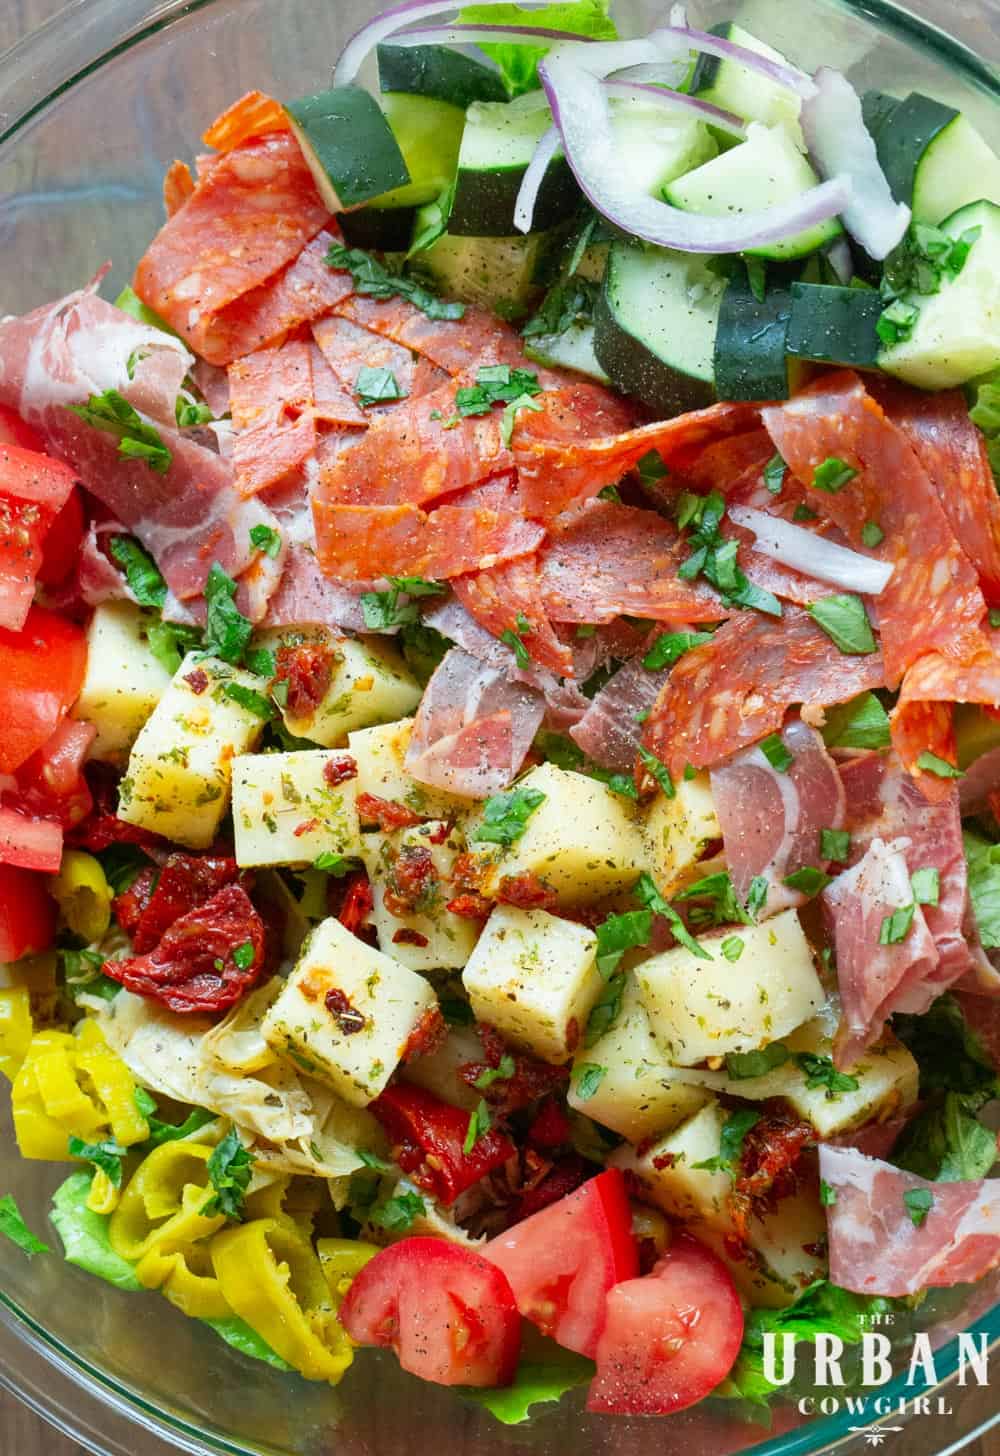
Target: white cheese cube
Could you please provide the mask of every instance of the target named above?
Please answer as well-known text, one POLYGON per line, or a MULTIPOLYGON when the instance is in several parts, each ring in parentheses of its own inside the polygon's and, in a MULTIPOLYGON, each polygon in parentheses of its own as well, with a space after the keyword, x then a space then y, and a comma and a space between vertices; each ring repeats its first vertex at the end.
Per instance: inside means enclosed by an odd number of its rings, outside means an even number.
POLYGON ((123 761, 143 726, 170 685, 170 674, 150 651, 146 637, 147 615, 130 602, 110 602, 96 607, 87 631, 87 669, 80 695, 72 711, 75 718, 90 721, 97 726, 97 734, 90 750, 91 758, 117 763, 123 761))
POLYGON ((568 1096, 570 1106, 635 1143, 665 1132, 696 1112, 710 1095, 699 1087, 675 1081, 672 1068, 653 1038, 637 989, 631 979, 625 989, 621 1013, 609 1031, 590 1047, 578 1050, 568 1096), (588 1097, 579 1096, 581 1070, 589 1065, 604 1069, 595 1091, 588 1097))
POLYGON ((356 858, 361 852, 361 837, 356 807, 356 781, 352 778, 331 782, 325 774, 328 765, 334 765, 344 757, 343 753, 320 749, 281 753, 242 755, 233 760, 232 785, 236 860, 240 866, 312 864, 323 852, 356 858))
POLYGON ((189 848, 207 848, 213 841, 229 803, 232 759, 252 749, 264 728, 264 718, 236 698, 243 692, 266 693, 266 681, 219 660, 191 653, 185 659, 136 740, 120 788, 119 816, 125 821, 153 831, 189 848))
POLYGON ((364 857, 373 888, 373 918, 381 949, 415 971, 463 968, 470 957, 478 937, 480 922, 448 912, 446 904, 456 893, 450 881, 456 859, 466 846, 461 831, 438 820, 388 833, 369 833, 362 836, 364 857), (417 897, 413 896, 424 870, 424 887, 417 897), (414 900, 414 910, 406 911, 409 901, 414 900))
POLYGON ((401 803, 421 815, 449 820, 476 805, 474 801, 419 783, 410 776, 405 767, 405 759, 413 727, 413 717, 350 732, 347 749, 357 764, 357 792, 401 803))
POLYGON ((329 653, 329 683, 320 701, 311 710, 295 712, 293 705, 283 708, 283 718, 290 733, 327 747, 344 745, 349 732, 378 723, 390 722, 412 712, 420 701, 421 689, 398 652, 383 638, 350 638, 324 628, 266 633, 260 641, 276 653, 285 645, 313 644, 329 653))
POLYGON ((596 935, 586 927, 539 910, 523 911, 503 906, 493 910, 462 975, 476 1018, 495 1027, 506 1038, 553 1065, 566 1062, 580 1043, 591 1010, 604 984, 596 966, 596 935))
POLYGON ((624 1144, 610 1157, 610 1163, 634 1174, 645 1199, 671 1216, 696 1226, 693 1232, 700 1233, 702 1226, 728 1232, 733 1227, 728 1202, 733 1185, 729 1173, 696 1166, 719 1156, 726 1114, 717 1099, 712 1098, 691 1117, 651 1145, 641 1145, 641 1149, 624 1144))
POLYGON ((686 1067, 725 1053, 751 1050, 782 1037, 816 1014, 826 999, 814 967, 812 953, 795 910, 788 910, 761 924, 698 938, 713 959, 703 960, 681 945, 638 965, 635 975, 654 1036, 671 1062, 686 1067), (722 941, 738 938, 743 947, 738 959, 730 960, 722 953, 722 941))
POLYGON ((808 1285, 825 1275, 826 1265, 822 1256, 827 1232, 826 1216, 813 1190, 804 1189, 797 1193, 781 1198, 772 1212, 763 1217, 750 1217, 747 1233, 748 1251, 745 1257, 733 1258, 731 1243, 719 1229, 705 1228, 699 1231, 707 1245, 713 1249, 728 1267, 738 1289, 752 1307, 781 1308, 793 1303, 808 1285))
MULTIPOLYGON (((626 800, 593 778, 546 763, 532 769, 517 783, 519 789, 541 792, 545 798, 529 816, 524 832, 510 847, 491 854, 491 866, 486 883, 486 894, 494 893, 503 877, 532 873, 556 891, 560 904, 570 905, 595 901, 632 886, 647 865, 647 855, 636 813, 626 800)), ((470 829, 470 839, 475 839, 475 827, 470 829)))
POLYGON ((353 1106, 366 1106, 384 1089, 406 1050, 408 1040, 424 1017, 438 1005, 432 988, 424 979, 354 936, 334 918, 322 921, 306 942, 300 960, 262 1024, 265 1040, 305 1072, 324 1082, 353 1106))
POLYGON ((651 861, 651 875, 661 893, 668 898, 702 873, 699 864, 708 845, 721 837, 721 828, 716 814, 707 772, 702 772, 692 779, 679 779, 673 800, 658 792, 646 815, 645 828, 651 861))
POLYGON ((451 1027, 444 1042, 434 1052, 417 1057, 405 1067, 402 1073, 403 1080, 424 1088, 442 1100, 470 1111, 476 1107, 482 1096, 461 1074, 461 1067, 484 1063, 483 1045, 475 1030, 470 1026, 451 1027))

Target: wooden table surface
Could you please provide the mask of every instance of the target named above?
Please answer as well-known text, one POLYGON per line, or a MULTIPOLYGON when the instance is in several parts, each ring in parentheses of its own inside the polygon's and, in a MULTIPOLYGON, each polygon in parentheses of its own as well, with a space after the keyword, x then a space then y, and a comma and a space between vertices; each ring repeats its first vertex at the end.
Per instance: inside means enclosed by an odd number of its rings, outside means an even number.
MULTIPOLYGON (((0 1451, 5 1456, 86 1456, 83 1448, 59 1434, 17 1401, 0 1391, 0 1451)), ((0 0, 0 53, 31 29, 41 25, 62 7, 63 0, 0 0)), ((970 1456, 1000 1456, 1000 1430, 967 1448, 970 1456)), ((133 1456, 143 1456, 142 1444, 135 1446, 133 1456)))

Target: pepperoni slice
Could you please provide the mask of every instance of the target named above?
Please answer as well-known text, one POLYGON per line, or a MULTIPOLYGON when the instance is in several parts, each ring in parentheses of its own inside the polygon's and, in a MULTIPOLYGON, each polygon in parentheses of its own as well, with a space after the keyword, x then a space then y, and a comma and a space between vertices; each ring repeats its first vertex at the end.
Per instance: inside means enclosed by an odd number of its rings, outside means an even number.
POLYGON ((295 259, 330 219, 299 146, 290 132, 276 132, 244 141, 218 160, 196 186, 186 205, 165 224, 139 263, 135 278, 136 293, 210 362, 224 363, 248 349, 231 353, 211 336, 213 320, 221 311, 271 279, 295 259))
POLYGON ((948 797, 951 787, 950 779, 920 769, 918 763, 921 753, 928 752, 955 765, 957 756, 952 719, 952 704, 969 703, 992 708, 1000 703, 1000 630, 987 632, 988 644, 970 663, 960 663, 938 652, 925 655, 906 673, 896 708, 891 716, 893 744, 908 771, 915 776, 925 796, 934 803, 948 797))
POLYGON ((531 659, 561 676, 572 676, 574 672, 573 656, 568 646, 558 638, 550 620, 543 597, 537 557, 531 556, 508 562, 454 581, 455 594, 471 615, 496 638, 510 631, 520 640, 531 659))
POLYGON ((373 506, 337 504, 315 497, 313 503, 318 559, 325 574, 346 581, 368 581, 382 576, 419 575, 430 579, 443 580, 493 566, 502 561, 532 554, 543 540, 544 528, 525 520, 517 513, 457 506, 443 506, 429 514, 412 504, 373 506))
POLYGON ((202 139, 205 144, 222 153, 230 151, 249 138, 270 132, 291 130, 287 114, 280 103, 258 90, 251 90, 221 113, 203 135, 202 139))
MULTIPOLYGON (((413 399, 445 384, 448 376, 425 361, 418 380, 418 361, 409 349, 370 332, 346 318, 334 315, 315 321, 312 327, 314 340, 343 389, 353 392, 361 369, 367 367, 388 369, 394 376, 402 396, 407 399, 413 399)), ((368 407, 365 413, 369 424, 381 414, 399 407, 395 402, 368 407)), ((349 275, 333 274, 335 278, 349 279, 349 275)))
POLYGON ((164 178, 163 189, 164 206, 168 219, 173 217, 184 206, 194 191, 195 183, 188 164, 180 160, 175 160, 167 170, 164 178))
POLYGON ((796 703, 808 708, 828 707, 884 684, 884 669, 880 653, 864 656, 845 656, 805 612, 789 606, 780 620, 746 612, 724 623, 709 642, 685 654, 677 663, 647 722, 644 743, 678 777, 689 763, 697 768, 713 767, 781 727, 789 707, 796 703))
POLYGON ((235 436, 233 450, 236 488, 246 497, 279 482, 289 473, 300 468, 315 450, 316 438, 315 420, 311 412, 313 401, 313 380, 310 344, 296 341, 261 350, 229 366, 230 399, 235 436))
POLYGON ((975 570, 957 542, 932 482, 903 432, 892 423, 855 373, 845 370, 826 377, 785 405, 766 408, 762 417, 778 449, 808 491, 810 507, 842 529, 853 547, 865 549, 862 533, 867 522, 876 524, 884 537, 872 554, 894 566, 893 576, 877 601, 887 684, 896 687, 906 671, 923 653, 939 650, 958 661, 968 661, 987 645, 980 626, 986 607, 975 570), (815 471, 832 457, 857 471, 854 477, 834 493, 813 486, 815 471))

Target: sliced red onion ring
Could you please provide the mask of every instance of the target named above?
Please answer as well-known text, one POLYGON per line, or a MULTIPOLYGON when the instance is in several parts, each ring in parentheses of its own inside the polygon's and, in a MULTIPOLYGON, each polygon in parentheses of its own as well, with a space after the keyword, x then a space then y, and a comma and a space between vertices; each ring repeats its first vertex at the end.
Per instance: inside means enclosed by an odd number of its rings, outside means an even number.
POLYGON ((758 551, 787 566, 817 579, 861 594, 878 595, 884 590, 893 572, 892 566, 836 544, 815 533, 751 507, 731 506, 726 514, 733 522, 752 531, 756 537, 755 546, 758 551))
POLYGON ((700 52, 735 62, 806 98, 816 95, 816 83, 804 72, 793 66, 785 65, 716 35, 688 27, 671 24, 652 31, 649 38, 667 56, 675 55, 679 50, 700 52))
POLYGON ((558 129, 554 124, 541 137, 522 180, 515 206, 513 218, 515 229, 526 234, 531 231, 538 194, 549 165, 563 143, 558 129))
POLYGON ((578 183, 596 210, 626 232, 660 246, 693 253, 731 253, 755 248, 792 236, 839 214, 851 202, 850 179, 839 177, 818 186, 787 203, 759 212, 711 218, 683 211, 629 189, 616 156, 607 97, 599 80, 566 58, 564 47, 539 64, 539 73, 563 141, 566 157, 578 183))
POLYGON ((431 26, 392 36, 392 45, 405 48, 429 45, 462 45, 496 43, 535 45, 557 42, 596 44, 594 38, 562 30, 513 26, 491 26, 483 24, 431 26))
POLYGON ((822 174, 847 174, 852 181, 852 200, 843 213, 843 222, 849 232, 875 260, 883 260, 901 240, 909 225, 911 214, 908 207, 895 201, 879 161, 874 141, 864 124, 860 98, 843 74, 824 66, 816 74, 817 90, 815 95, 804 103, 801 120, 807 145, 822 174))
POLYGON ((654 63, 662 66, 665 59, 661 49, 648 38, 639 38, 631 40, 594 42, 585 49, 575 46, 569 51, 564 43, 559 43, 549 54, 556 58, 569 58, 582 69, 594 76, 602 78, 629 66, 645 63, 654 63))
MULTIPOLYGON (((336 86, 349 84, 356 78, 366 58, 378 44, 407 25, 453 13, 461 8, 461 0, 446 3, 442 0, 403 0, 403 2, 390 7, 359 30, 348 42, 335 67, 333 81, 336 86)), ((525 8, 544 10, 559 0, 521 0, 525 8)), ((484 5, 508 4, 508 0, 480 0, 484 5)))
POLYGON ((669 111, 684 115, 689 119, 703 121, 742 139, 746 137, 746 127, 741 118, 734 114, 698 98, 658 86, 611 78, 602 83, 611 96, 646 100, 669 111))
POLYGON ((826 257, 841 285, 849 285, 855 274, 854 262, 848 241, 841 235, 826 249, 826 257))
POLYGON ((665 86, 677 90, 685 79, 690 68, 687 56, 668 61, 663 59, 653 62, 641 63, 627 67, 610 75, 609 79, 621 81, 632 81, 644 84, 665 86))

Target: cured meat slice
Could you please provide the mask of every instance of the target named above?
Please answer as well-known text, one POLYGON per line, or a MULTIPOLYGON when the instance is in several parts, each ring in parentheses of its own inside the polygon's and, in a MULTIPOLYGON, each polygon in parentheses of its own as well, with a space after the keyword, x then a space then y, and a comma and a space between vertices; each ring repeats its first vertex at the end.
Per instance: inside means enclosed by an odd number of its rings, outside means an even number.
POLYGON ((344 582, 365 581, 383 576, 416 575, 442 580, 491 567, 505 560, 533 554, 542 540, 543 528, 510 512, 445 505, 428 514, 413 504, 373 506, 338 504, 316 497, 313 502, 318 558, 323 572, 344 582))
POLYGON ((957 661, 969 661, 985 644, 980 625, 986 609, 976 572, 955 538, 931 481, 904 433, 891 422, 855 373, 844 371, 828 376, 786 404, 765 408, 762 417, 778 449, 808 491, 810 507, 842 528, 854 549, 865 549, 862 533, 867 522, 876 524, 884 538, 872 554, 894 566, 893 575, 877 602, 887 684, 896 686, 908 668, 924 653, 938 650, 957 661), (813 486, 815 472, 830 459, 842 463, 857 473, 833 492, 813 486))
POLYGON ((868 1296, 904 1297, 927 1289, 975 1282, 1000 1264, 1000 1183, 989 1180, 932 1183, 852 1149, 825 1145, 820 1148, 820 1176, 837 1196, 827 1207, 831 1283, 868 1296), (930 1200, 926 1216, 916 1222, 904 1198, 917 1191, 930 1200))
POLYGON ((233 459, 237 491, 249 497, 276 483, 291 472, 300 469, 316 448, 310 344, 297 341, 266 349, 234 362, 229 369, 231 404, 234 430, 233 459))
POLYGON ((726 402, 667 421, 634 428, 636 417, 634 408, 595 385, 580 384, 537 398, 541 412, 523 411, 518 414, 513 439, 521 484, 530 513, 548 521, 577 502, 597 495, 605 486, 618 483, 650 451, 658 451, 669 469, 681 471, 713 440, 744 432, 759 418, 759 406, 726 402))
POLYGON ((246 347, 233 354, 211 337, 213 321, 221 311, 271 279, 295 259, 330 219, 297 141, 289 131, 248 138, 221 157, 198 183, 184 207, 165 224, 139 263, 134 280, 135 292, 210 362, 222 363, 249 351, 246 347))
POLYGON ((359 593, 325 576, 320 569, 313 550, 305 544, 293 544, 289 550, 278 588, 268 603, 266 625, 275 627, 320 624, 356 631, 367 631, 361 606, 359 593))
POLYGON ((251 90, 224 110, 204 133, 202 139, 204 143, 221 153, 228 152, 250 138, 270 132, 291 130, 288 115, 280 103, 258 90, 251 90))
POLYGON ((603 768, 615 771, 632 771, 641 739, 643 715, 650 711, 669 675, 669 670, 651 671, 643 667, 641 658, 634 658, 621 667, 594 697, 582 719, 569 730, 569 735, 590 759, 603 768))
POLYGON ((511 683, 505 673, 487 668, 476 658, 455 647, 448 652, 429 681, 416 716, 406 758, 406 770, 419 782, 481 800, 506 787, 519 772, 544 715, 543 695, 523 685, 511 683))
POLYGON ((904 850, 907 842, 874 838, 859 863, 842 873, 823 891, 823 905, 833 939, 843 1018, 835 1043, 835 1060, 839 1067, 853 1066, 868 1046, 877 1041, 889 1016, 898 1011, 923 1014, 941 992, 935 978, 940 958, 921 906, 914 906, 914 894, 904 850), (898 911, 903 912, 902 921, 889 938, 883 934, 883 925, 898 911))
MULTIPOLYGON (((345 318, 334 315, 314 322, 312 326, 313 337, 342 388, 351 393, 355 390, 359 373, 365 367, 388 369, 394 375, 402 396, 411 399, 430 391, 418 387, 417 362, 409 349, 373 334, 345 318)), ((396 409, 395 403, 370 407, 368 413, 369 422, 383 412, 396 409)), ((442 372, 433 387, 438 387, 447 382, 447 376, 442 372)), ((425 370, 421 381, 428 382, 425 370)))
POLYGON ((1000 497, 995 486, 983 436, 971 421, 965 396, 959 389, 928 394, 884 380, 872 387, 888 416, 908 438, 933 484, 954 536, 978 572, 984 595, 991 606, 1000 603, 1000 497))
POLYGON ((843 828, 845 812, 845 793, 841 778, 819 732, 797 719, 789 722, 780 736, 792 759, 786 770, 778 770, 759 748, 750 749, 711 773, 712 798, 719 818, 729 872, 737 896, 745 903, 753 880, 762 875, 769 883, 765 911, 770 914, 803 902, 803 895, 785 885, 786 877, 805 867, 826 868, 828 862, 821 852, 821 830, 843 828))
POLYGON ((964 664, 939 652, 929 653, 919 659, 907 673, 891 721, 893 743, 905 766, 916 778, 926 798, 933 801, 947 797, 951 786, 947 779, 919 767, 919 758, 925 751, 954 765, 957 759, 952 714, 953 703, 970 703, 992 708, 1000 703, 1000 630, 985 631, 983 649, 964 664))
POLYGON ((697 768, 713 767, 782 727, 787 711, 795 703, 809 711, 829 707, 884 684, 884 671, 880 655, 844 656, 804 610, 788 606, 781 620, 746 612, 721 625, 711 641, 687 653, 678 661, 647 722, 644 743, 678 777, 689 763, 697 768))
POLYGON ((457 598, 474 618, 494 636, 500 638, 509 632, 519 641, 533 662, 561 676, 572 676, 575 670, 572 651, 556 634, 547 614, 541 590, 537 558, 533 556, 507 562, 478 572, 475 576, 459 577, 453 584, 457 598))
POLYGON ((164 178, 163 189, 164 207, 168 218, 173 217, 183 206, 194 192, 195 184, 189 166, 181 160, 175 160, 167 170, 164 178))
POLYGON ((309 343, 312 389, 311 408, 318 424, 364 429, 368 427, 369 420, 365 410, 357 402, 353 394, 342 385, 316 343, 309 343))
POLYGON ((512 327, 487 311, 466 305, 463 317, 458 320, 433 319, 402 297, 383 300, 355 293, 335 308, 337 315, 370 332, 381 335, 397 345, 421 355, 453 377, 474 376, 478 368, 489 365, 503 365, 530 370, 538 375, 544 388, 555 387, 567 377, 556 371, 541 371, 525 357, 521 338, 512 327))
MULTIPOLYGON (((757 418, 751 428, 709 442, 683 466, 683 482, 685 487, 702 493, 716 488, 728 495, 731 490, 743 484, 748 478, 759 479, 764 468, 774 453, 773 442, 757 418)), ((673 485, 675 471, 667 481, 673 485)))
POLYGON ((686 582, 677 577, 677 568, 692 552, 672 522, 654 512, 609 502, 594 502, 555 525, 540 555, 540 588, 546 610, 554 620, 578 623, 607 623, 624 614, 664 621, 683 620, 690 622, 716 621, 730 614, 717 593, 703 582, 686 582))

